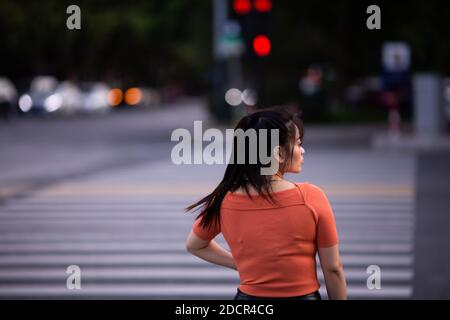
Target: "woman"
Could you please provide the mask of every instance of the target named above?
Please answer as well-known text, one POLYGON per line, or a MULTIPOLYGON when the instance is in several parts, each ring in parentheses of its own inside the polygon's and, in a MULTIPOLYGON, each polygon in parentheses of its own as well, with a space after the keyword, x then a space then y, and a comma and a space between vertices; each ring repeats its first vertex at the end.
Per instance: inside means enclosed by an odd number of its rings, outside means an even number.
MULTIPOLYGON (((297 116, 281 110, 262 110, 246 116, 240 120, 235 129, 249 130, 267 129, 268 135, 258 135, 257 147, 262 142, 267 143, 267 150, 272 150, 273 158, 278 166, 278 171, 272 175, 261 175, 261 168, 267 167, 271 164, 263 164, 258 157, 257 163, 236 161, 237 145, 235 136, 232 158, 227 167, 223 179, 213 192, 196 203, 187 207, 186 212, 198 207, 202 209, 196 220, 188 237, 186 245, 187 250, 194 255, 209 262, 237 270, 241 280, 234 300, 275 299, 297 299, 320 300, 315 258, 318 251, 329 299, 346 299, 347 293, 345 276, 339 255, 338 238, 333 211, 326 196, 320 188, 307 182, 301 183, 293 183, 284 179, 284 174, 288 172, 299 173, 302 169, 305 151, 302 147, 303 123, 297 116), (221 247, 213 239, 221 232, 230 248, 230 252, 221 247), (278 134, 278 145, 271 145, 272 134, 278 134)), ((251 146, 247 138, 245 142, 246 160, 251 146)))

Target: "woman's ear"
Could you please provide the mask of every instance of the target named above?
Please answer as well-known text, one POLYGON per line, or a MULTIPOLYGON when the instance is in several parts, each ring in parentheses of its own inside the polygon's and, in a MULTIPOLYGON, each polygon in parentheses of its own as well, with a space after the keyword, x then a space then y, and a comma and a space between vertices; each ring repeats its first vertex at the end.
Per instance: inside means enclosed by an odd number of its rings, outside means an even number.
POLYGON ((284 159, 283 159, 280 146, 276 146, 275 148, 274 146, 273 152, 273 156, 276 161, 281 164, 282 163, 284 162, 284 159))

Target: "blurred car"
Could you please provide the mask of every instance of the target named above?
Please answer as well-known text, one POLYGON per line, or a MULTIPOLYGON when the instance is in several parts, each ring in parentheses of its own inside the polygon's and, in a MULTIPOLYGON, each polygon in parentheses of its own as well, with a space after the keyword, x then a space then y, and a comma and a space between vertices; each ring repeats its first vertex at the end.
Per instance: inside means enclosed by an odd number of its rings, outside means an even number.
POLYGON ((19 107, 22 112, 44 113, 48 113, 66 115, 70 115, 92 113, 104 113, 109 111, 108 95, 110 88, 105 84, 101 82, 83 82, 79 84, 71 81, 64 81, 58 84, 56 78, 49 76, 38 76, 33 79, 31 83, 29 92, 22 95, 19 100, 19 107))
POLYGON ((15 109, 17 101, 17 91, 13 83, 8 79, 0 76, 0 114, 4 119, 8 119, 15 109))
POLYGON ((75 114, 79 111, 83 104, 83 93, 75 83, 70 81, 64 81, 59 84, 55 90, 55 94, 59 95, 62 99, 61 105, 59 109, 54 111, 66 115, 71 115, 75 114))
POLYGON ((51 76, 36 76, 31 82, 29 92, 24 94, 20 97, 18 102, 20 110, 25 113, 31 112, 36 113, 50 113, 55 111, 59 109, 63 104, 63 99, 61 95, 55 91, 57 87, 58 83, 57 79, 51 76))
POLYGON ((105 83, 99 82, 83 82, 80 86, 82 98, 82 102, 80 106, 79 111, 83 113, 107 113, 110 109, 110 105, 108 101, 108 97, 110 89, 105 83))
POLYGON ((108 101, 111 106, 116 108, 137 107, 141 108, 154 107, 160 104, 161 98, 157 90, 147 87, 139 86, 141 87, 127 87, 123 88, 119 87, 115 87, 110 90, 108 96, 108 101))
POLYGON ((158 106, 161 102, 161 98, 157 90, 152 88, 146 87, 141 87, 142 95, 141 105, 144 107, 154 107, 158 106))
POLYGON ((444 86, 444 112, 446 119, 447 123, 450 124, 450 78, 445 78, 443 88, 444 86))

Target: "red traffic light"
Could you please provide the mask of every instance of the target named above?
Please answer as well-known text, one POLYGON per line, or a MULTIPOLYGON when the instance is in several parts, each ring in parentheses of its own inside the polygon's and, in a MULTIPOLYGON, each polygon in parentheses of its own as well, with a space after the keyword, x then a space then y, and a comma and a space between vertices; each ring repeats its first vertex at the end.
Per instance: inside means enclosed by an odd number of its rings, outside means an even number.
POLYGON ((270 40, 267 36, 263 35, 257 35, 253 40, 253 48, 255 53, 259 56, 266 56, 270 54, 271 48, 271 44, 270 40))
POLYGON ((269 12, 272 8, 272 1, 270 0, 254 0, 254 7, 256 11, 263 12, 269 12))
POLYGON ((236 13, 242 15, 247 14, 249 13, 251 9, 251 5, 250 0, 234 0, 233 3, 233 8, 236 13))

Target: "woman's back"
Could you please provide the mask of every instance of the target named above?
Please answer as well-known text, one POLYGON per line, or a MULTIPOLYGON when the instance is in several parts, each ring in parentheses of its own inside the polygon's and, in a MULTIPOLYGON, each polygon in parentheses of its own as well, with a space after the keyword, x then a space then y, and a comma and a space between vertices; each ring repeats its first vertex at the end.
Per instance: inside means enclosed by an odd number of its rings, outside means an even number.
POLYGON ((229 246, 239 272, 241 282, 239 289, 245 293, 256 296, 280 297, 287 296, 297 296, 311 293, 319 288, 316 272, 316 262, 315 257, 318 247, 326 247, 336 245, 338 240, 333 213, 326 196, 320 188, 308 183, 296 183, 296 187, 286 189, 272 193, 279 205, 272 204, 259 195, 252 195, 252 199, 245 194, 228 192, 221 205, 221 218, 220 229, 213 226, 209 229, 203 229, 200 225, 201 219, 196 220, 193 230, 197 236, 205 240, 213 239, 218 233, 222 233, 229 246))

